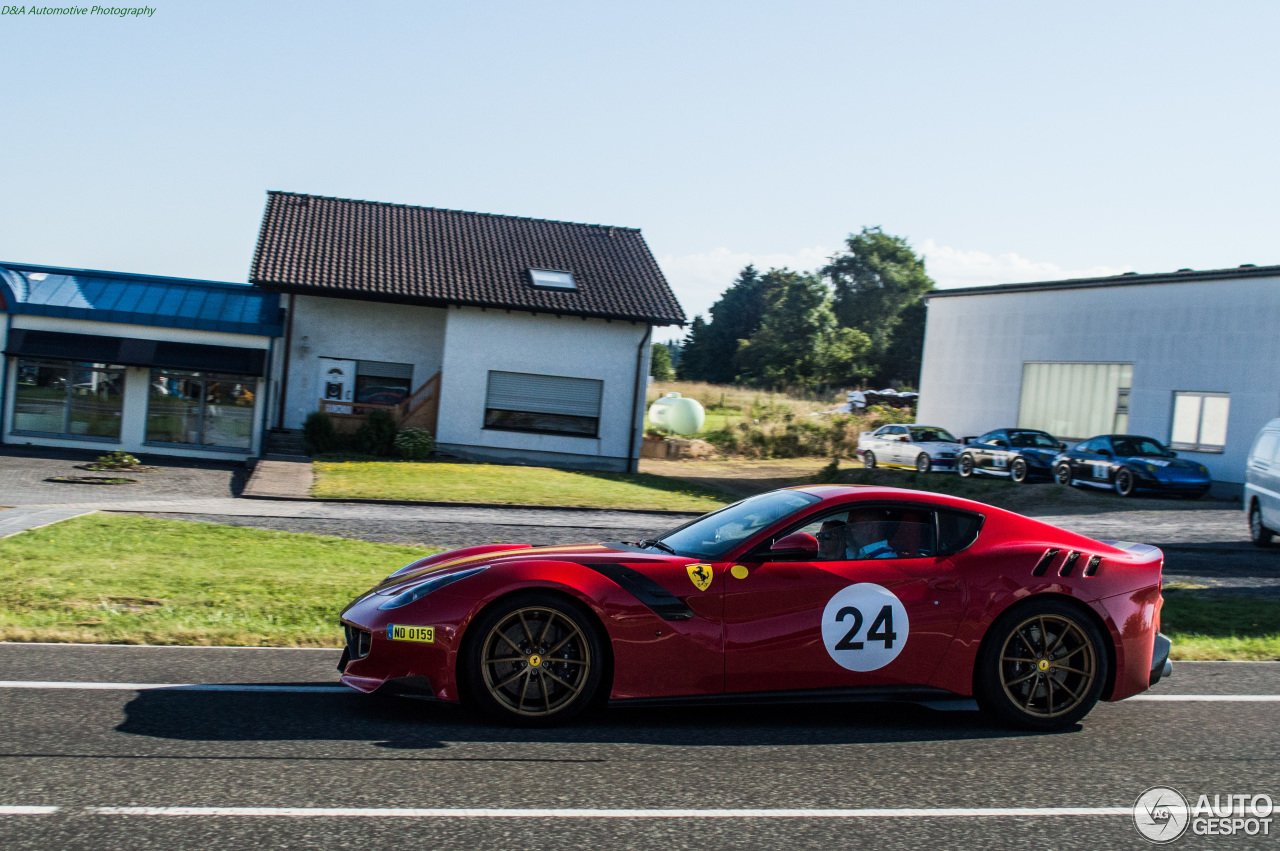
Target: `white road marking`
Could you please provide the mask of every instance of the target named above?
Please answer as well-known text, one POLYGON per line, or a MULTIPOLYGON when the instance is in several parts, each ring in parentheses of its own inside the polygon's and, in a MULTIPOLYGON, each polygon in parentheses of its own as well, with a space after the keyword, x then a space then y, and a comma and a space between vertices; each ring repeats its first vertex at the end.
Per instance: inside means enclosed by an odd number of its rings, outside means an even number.
POLYGON ((205 684, 149 683, 84 682, 64 681, 0 681, 0 688, 19 689, 113 690, 134 691, 157 690, 186 691, 299 693, 316 694, 339 693, 356 693, 352 689, 342 686, 306 686, 259 684, 205 684))
POLYGON ((312 807, 87 807, 86 813, 100 815, 281 817, 466 818, 652 819, 657 818, 687 819, 698 818, 918 818, 1132 816, 1132 807, 1017 807, 995 808, 889 808, 855 809, 641 809, 439 808, 334 808, 312 807))
POLYGON ((0 815, 39 815, 50 814, 59 811, 60 807, 56 806, 0 806, 0 815))
POLYGON ((1225 695, 1205 694, 1140 694, 1125 699, 1123 702, 1137 701, 1180 702, 1202 701, 1207 702, 1280 702, 1280 694, 1225 695))

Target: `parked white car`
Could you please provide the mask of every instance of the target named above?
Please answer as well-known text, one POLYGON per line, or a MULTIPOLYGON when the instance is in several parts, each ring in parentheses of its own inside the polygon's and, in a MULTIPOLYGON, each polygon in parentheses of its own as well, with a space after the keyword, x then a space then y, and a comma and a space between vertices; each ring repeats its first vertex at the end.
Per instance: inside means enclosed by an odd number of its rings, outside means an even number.
POLYGON ((1261 547, 1269 545, 1274 534, 1280 531, 1280 455, 1280 419, 1273 419, 1265 425, 1256 437, 1246 463, 1243 505, 1248 519, 1253 544, 1261 547))
POLYGON ((868 469, 879 465, 912 468, 920 472, 928 472, 932 470, 954 470, 957 456, 961 448, 959 441, 944 429, 930 426, 912 425, 886 425, 872 432, 861 432, 856 453, 868 469))

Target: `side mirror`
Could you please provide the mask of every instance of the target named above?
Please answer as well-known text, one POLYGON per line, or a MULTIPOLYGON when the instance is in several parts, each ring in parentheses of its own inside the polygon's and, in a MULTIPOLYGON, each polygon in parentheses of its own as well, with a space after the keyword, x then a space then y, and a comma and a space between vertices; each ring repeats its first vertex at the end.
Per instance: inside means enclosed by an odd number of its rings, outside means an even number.
POLYGON ((1167 450, 1168 452, 1168 456, 1171 457, 1178 457, 1178 453, 1175 451, 1171 450, 1167 450))
POLYGON ((769 552, 774 555, 783 554, 817 554, 819 549, 818 540, 812 535, 801 532, 797 532, 785 536, 776 541, 770 548, 769 552))
POLYGON ((1066 451, 1067 447, 1066 443, 1062 441, 1057 441, 1057 447, 1059 451, 1066 451))

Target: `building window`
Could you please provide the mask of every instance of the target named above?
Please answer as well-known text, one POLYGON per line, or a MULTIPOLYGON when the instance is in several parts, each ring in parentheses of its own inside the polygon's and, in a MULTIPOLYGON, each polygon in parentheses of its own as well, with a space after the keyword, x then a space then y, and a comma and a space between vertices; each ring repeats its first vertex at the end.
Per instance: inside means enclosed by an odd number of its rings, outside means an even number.
POLYGON ((410 394, 413 369, 412 364, 403 364, 367 361, 357 361, 355 401, 368 404, 378 404, 393 405, 402 401, 410 394))
POLYGON ((1171 448, 1197 451, 1220 452, 1225 448, 1230 400, 1228 394, 1212 392, 1175 392, 1170 444, 1171 448))
POLYGON ((256 377, 236 375, 213 375, 196 372, 156 369, 151 372, 146 428, 146 442, 221 449, 249 450, 252 443, 256 377))
POLYGON ((1099 434, 1128 432, 1129 400, 1132 383, 1132 364, 1114 363, 1065 363, 1027 362, 1024 367, 1018 423, 1018 427, 1045 431, 1059 438, 1079 440, 1099 434))
POLYGON ((576 290, 576 284, 571 272, 566 271, 539 269, 530 269, 530 275, 532 283, 535 287, 539 287, 570 290, 576 290))
POLYGON ((118 440, 120 436, 123 404, 124 367, 97 363, 19 359, 18 363, 13 421, 13 431, 67 437, 118 440))
POLYGON ((484 426, 491 429, 589 437, 598 437, 603 382, 597 380, 494 371, 489 371, 484 426))

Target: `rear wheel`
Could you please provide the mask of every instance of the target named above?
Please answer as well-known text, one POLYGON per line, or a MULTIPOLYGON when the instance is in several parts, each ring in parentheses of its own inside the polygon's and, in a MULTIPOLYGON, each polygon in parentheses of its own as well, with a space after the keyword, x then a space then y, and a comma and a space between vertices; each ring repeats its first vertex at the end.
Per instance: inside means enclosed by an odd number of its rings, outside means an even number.
POLYGON ((1054 467, 1054 480, 1061 485, 1070 485, 1072 481, 1072 474, 1070 465, 1067 462, 1063 462, 1054 467))
POLYGON ((1030 602, 1004 614, 993 624, 979 656, 975 676, 975 697, 984 709, 1011 724, 1033 730, 1053 730, 1072 726, 1094 707, 1107 680, 1107 656, 1102 634, 1088 617, 1073 606, 1054 599, 1030 602))
POLYGON ((1272 542, 1273 532, 1264 526, 1259 504, 1254 502, 1250 511, 1249 520, 1251 539, 1254 545, 1260 547, 1268 547, 1272 542))
POLYGON ((1010 466, 1010 478, 1016 483, 1022 483, 1027 480, 1028 472, 1028 467, 1026 461, 1021 458, 1016 458, 1010 466))
POLYGON ((873 451, 868 450, 863 453, 862 459, 865 468, 872 469, 876 467, 876 457, 873 451))
POLYGON ((1136 485, 1134 474, 1126 468, 1122 468, 1116 472, 1113 482, 1113 487, 1116 493, 1123 497, 1128 497, 1133 495, 1136 485))
POLYGON ((467 631, 473 639, 467 642, 462 660, 465 688, 471 702, 495 720, 518 726, 540 726, 560 723, 578 714, 591 703, 600 687, 604 662, 602 642, 593 619, 580 606, 559 595, 543 592, 526 592, 512 596, 481 614, 467 631))
POLYGON ((921 453, 916 460, 916 470, 920 473, 926 473, 930 472, 932 466, 930 456, 926 453, 921 453))
POLYGON ((974 472, 974 464, 972 456, 967 454, 962 454, 957 463, 957 471, 960 476, 966 478, 971 477, 974 472))

